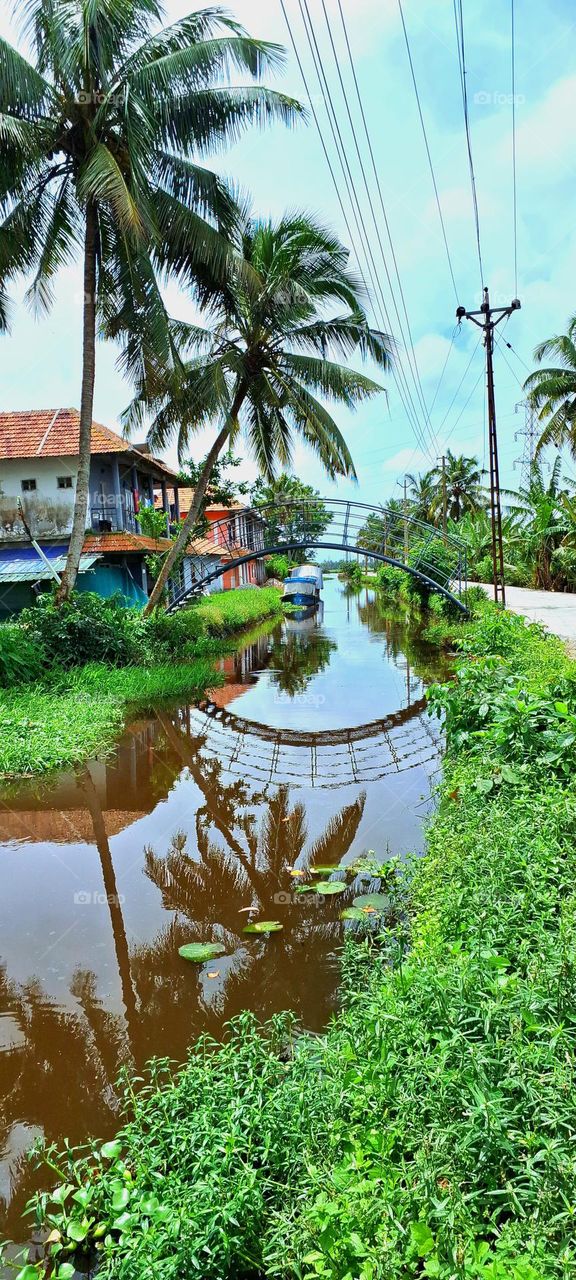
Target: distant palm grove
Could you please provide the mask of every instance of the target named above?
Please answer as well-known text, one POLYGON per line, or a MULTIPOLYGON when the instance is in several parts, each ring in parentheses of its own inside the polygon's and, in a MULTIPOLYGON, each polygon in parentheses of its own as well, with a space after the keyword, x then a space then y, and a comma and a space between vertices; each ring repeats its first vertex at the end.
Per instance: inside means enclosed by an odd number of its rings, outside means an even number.
MULTIPOLYGON (((547 428, 544 441, 532 464, 529 483, 503 492, 503 532, 506 582, 511 585, 562 591, 576 590, 576 481, 563 474, 562 460, 559 454, 550 470, 538 455, 549 438, 547 428)), ((439 466, 421 474, 408 476, 406 509, 411 518, 442 527, 445 519, 447 533, 459 537, 466 544, 469 576, 474 580, 488 582, 492 579, 491 524, 485 475, 477 457, 455 456, 448 450, 445 462, 445 475, 439 466)), ((403 501, 393 498, 382 505, 400 515, 404 512, 403 501)), ((534 385, 539 373, 529 380, 534 385)))

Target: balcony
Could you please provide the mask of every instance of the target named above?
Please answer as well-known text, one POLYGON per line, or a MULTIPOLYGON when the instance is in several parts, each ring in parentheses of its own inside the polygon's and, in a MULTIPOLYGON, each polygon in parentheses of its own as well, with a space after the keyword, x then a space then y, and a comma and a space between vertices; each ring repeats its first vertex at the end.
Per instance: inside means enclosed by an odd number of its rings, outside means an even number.
POLYGON ((140 532, 131 498, 127 501, 123 498, 117 499, 115 495, 111 495, 96 506, 91 507, 90 514, 90 526, 94 533, 127 532, 136 534, 140 532))

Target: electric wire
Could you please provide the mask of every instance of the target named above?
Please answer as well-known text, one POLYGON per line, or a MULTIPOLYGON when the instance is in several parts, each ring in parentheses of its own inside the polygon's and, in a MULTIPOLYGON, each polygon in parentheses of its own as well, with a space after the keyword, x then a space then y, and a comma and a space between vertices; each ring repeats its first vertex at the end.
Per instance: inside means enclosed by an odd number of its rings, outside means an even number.
POLYGON ((484 286, 484 273, 481 246, 479 214, 476 181, 473 160, 466 77, 467 75, 464 29, 463 8, 462 0, 453 0, 455 22, 464 120, 472 198, 475 226, 477 251, 480 274, 481 290, 484 286))
MULTIPOLYGON (((402 4, 402 0, 398 0, 398 4, 403 30, 412 79, 418 110, 435 196, 436 202, 449 269, 457 305, 459 301, 459 296, 447 236, 435 173, 424 119, 409 39, 402 4)), ((341 8, 341 0, 337 0, 340 8, 341 8)))
POLYGON ((454 347, 456 333, 458 329, 458 325, 456 324, 453 330, 449 347, 434 395, 430 408, 430 413, 432 414, 440 389, 452 351, 454 347))
MULTIPOLYGON (((364 223, 363 212, 357 192, 336 110, 308 6, 307 0, 298 0, 301 17, 314 66, 320 87, 326 111, 352 209, 355 223, 369 263, 368 270, 375 294, 379 299, 385 319, 385 326, 390 333, 393 328, 386 302, 379 280, 379 273, 370 242, 364 223)), ((417 422, 418 416, 404 370, 402 369, 404 388, 409 399, 417 422)), ((422 429, 413 423, 415 434, 421 438, 421 447, 426 448, 422 429)), ((406 339, 397 308, 396 313, 403 342, 406 347, 406 339)), ((418 386, 413 367, 410 371, 418 394, 418 386)), ((392 290, 389 274, 387 272, 389 285, 392 290)), ((425 413, 425 404, 421 402, 425 413)))
MULTIPOLYGON (((312 59, 318 80, 344 183, 350 201, 353 217, 367 261, 368 272, 375 295, 381 302, 384 319, 381 323, 383 328, 390 332, 392 328, 385 301, 378 283, 376 263, 363 224, 362 213, 353 184, 353 179, 343 145, 343 141, 327 82, 323 77, 323 68, 317 60, 313 37, 308 29, 301 0, 299 1, 301 15, 312 59)), ((331 162, 318 115, 285 5, 284 0, 280 0, 283 15, 316 126, 322 145, 352 247, 361 267, 361 262, 341 196, 338 182, 331 162)), ((397 361, 393 361, 392 373, 406 414, 420 447, 426 447, 414 402, 400 356, 397 361)))
POLYGON ((516 91, 515 50, 515 0, 510 0, 511 6, 511 98, 512 120, 512 175, 513 197, 513 233, 514 255, 514 282, 515 298, 518 294, 518 263, 517 240, 517 200, 516 145, 516 91))
MULTIPOLYGON (((367 296, 371 296, 363 271, 360 256, 356 247, 348 216, 341 195, 339 185, 326 144, 318 115, 316 111, 312 94, 287 13, 284 0, 280 0, 282 10, 290 40, 316 127, 348 236, 350 245, 354 252, 358 263, 361 277, 367 296)), ((414 405, 406 386, 406 394, 399 383, 400 373, 400 362, 393 362, 392 372, 405 412, 417 439, 419 428, 414 405)), ((341 161, 345 185, 347 186, 347 176, 341 161)), ((375 289, 375 281, 368 267, 372 285, 375 289)), ((389 331, 391 327, 388 321, 386 326, 389 331)), ((356 213, 352 205, 353 214, 356 213)))
POLYGON ((457 398, 471 367, 482 340, 481 336, 479 336, 471 355, 467 366, 463 374, 450 404, 438 429, 438 433, 441 432, 449 416, 453 406, 457 398))
POLYGON ((466 400, 448 433, 444 439, 444 448, 453 435, 455 430, 477 389, 480 382, 484 375, 484 368, 482 368, 466 400))
MULTIPOLYGON (((437 448, 429 412, 426 405, 403 287, 386 209, 372 142, 343 10, 341 0, 337 2, 353 81, 373 172, 387 235, 409 338, 420 401, 426 418, 433 448, 437 448)), ((325 1, 321 2, 337 72, 351 129, 372 216, 374 223, 395 310, 401 327, 400 318, 377 221, 362 156, 343 78, 325 1)))
POLYGON ((495 335, 499 351, 513 378, 523 392, 523 386, 516 372, 512 366, 506 354, 504 347, 509 345, 497 335, 495 335))

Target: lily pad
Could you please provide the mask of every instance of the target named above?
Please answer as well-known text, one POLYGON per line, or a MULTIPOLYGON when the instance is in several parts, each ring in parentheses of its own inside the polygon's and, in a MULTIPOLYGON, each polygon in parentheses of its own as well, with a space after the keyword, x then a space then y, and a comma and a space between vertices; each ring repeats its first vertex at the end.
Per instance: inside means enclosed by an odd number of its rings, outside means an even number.
POLYGON ((225 947, 217 943, 191 943, 183 945, 179 949, 179 955, 185 959, 198 963, 202 963, 211 960, 225 952, 225 947))
POLYGON ((243 932, 253 934, 268 934, 274 932, 282 931, 283 926, 280 922, 274 921, 258 921, 244 927, 243 932))
POLYGON ((377 893, 363 894, 358 896, 353 899, 353 906, 360 908, 371 907, 378 911, 383 912, 389 909, 389 899, 384 893, 377 893))
POLYGON ((364 913, 361 908, 352 906, 344 909, 340 914, 340 918, 344 920, 354 920, 358 921, 360 920, 364 921, 366 918, 364 913))
POLYGON ((324 881, 320 882, 315 885, 316 892, 326 896, 340 894, 346 890, 346 885, 340 881, 334 881, 324 881))
POLYGON ((315 875, 321 874, 322 875, 331 874, 335 872, 340 872, 345 870, 338 866, 325 864, 325 865, 319 864, 309 868, 310 872, 315 875))

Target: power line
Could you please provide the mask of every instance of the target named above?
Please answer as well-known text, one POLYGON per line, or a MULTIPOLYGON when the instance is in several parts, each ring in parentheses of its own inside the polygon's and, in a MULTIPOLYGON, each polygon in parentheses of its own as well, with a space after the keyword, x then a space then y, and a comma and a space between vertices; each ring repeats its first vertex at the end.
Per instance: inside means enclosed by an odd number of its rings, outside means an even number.
MULTIPOLYGON (((340 193, 340 189, 326 144, 308 81, 293 33, 286 9, 284 0, 280 0, 281 7, 294 53, 316 127, 348 236, 350 245, 358 262, 361 276, 367 296, 371 295, 363 273, 360 256, 354 242, 354 238, 346 210, 340 193)), ((392 372, 406 415, 417 438, 419 427, 412 399, 406 384, 407 404, 399 382, 400 370, 405 380, 404 371, 393 362, 392 372)), ((347 177, 339 152, 338 154, 345 184, 350 198, 347 177)), ((334 130, 330 116, 327 110, 329 123, 334 137, 334 130)), ((373 286, 376 288, 374 278, 367 265, 373 286)), ((358 220, 352 203, 352 210, 358 228, 358 220)), ((391 328, 388 320, 387 329, 391 328)))
MULTIPOLYGON (((330 90, 321 60, 313 29, 309 30, 303 5, 299 0, 300 12, 311 56, 321 92, 327 117, 354 220, 367 262, 369 276, 376 296, 380 298, 384 316, 382 324, 389 333, 392 328, 385 301, 378 279, 378 273, 372 249, 365 230, 362 213, 330 90)), ((322 144, 352 247, 354 243, 349 221, 345 212, 334 170, 331 163, 319 120, 285 6, 284 0, 281 0, 281 7, 315 122, 322 144)), ((418 415, 400 358, 393 365, 392 372, 403 406, 420 447, 427 448, 418 420, 418 415)), ((356 258, 361 262, 356 248, 356 258)))
MULTIPOLYGON (((459 301, 459 297, 449 247, 436 178, 421 105, 420 97, 404 14, 401 0, 398 0, 398 4, 404 35, 410 68, 417 104, 420 121, 435 195, 437 208, 448 262, 448 265, 457 305, 459 301)), ((337 0, 340 8, 342 0, 337 0)))
POLYGON ((441 432, 450 414, 452 408, 457 398, 470 369, 478 349, 481 344, 482 339, 479 337, 471 355, 470 359, 458 386, 454 394, 451 402, 438 429, 438 433, 441 432))
MULTIPOLYGON (((395 271, 409 338, 420 400, 427 422, 433 448, 437 448, 429 412, 426 405, 402 283, 386 210, 381 184, 364 106, 342 6, 341 0, 337 2, 352 76, 371 163, 395 271)), ((325 0, 321 1, 335 63, 366 190, 394 306, 402 333, 398 309, 375 214, 354 124, 335 46, 329 18, 326 8, 325 0)))
MULTIPOLYGON (((339 155, 340 164, 345 166, 348 179, 347 187, 349 198, 356 207, 354 214, 359 233, 365 244, 374 274, 370 273, 375 288, 381 300, 388 329, 392 331, 392 325, 383 293, 378 278, 378 270, 364 224, 361 206, 338 119, 337 113, 308 5, 308 0, 298 0, 301 15, 328 117, 332 125, 333 138, 336 146, 340 148, 339 155)), ((342 90, 344 95, 369 202, 376 233, 380 248, 402 339, 406 347, 406 340, 394 293, 374 212, 358 145, 351 119, 335 51, 332 45, 342 90)), ((412 368, 408 357, 409 368, 415 385, 416 394, 426 415, 426 407, 418 382, 417 369, 412 368)))
POLYGON ((471 138, 466 77, 467 76, 465 46, 463 10, 462 0, 453 0, 461 87, 465 129, 471 187, 476 236, 476 241, 480 275, 481 289, 484 285, 484 274, 481 248, 479 214, 476 183, 473 160, 471 138))
POLYGON ((466 400, 452 426, 445 438, 443 443, 445 447, 452 436, 466 409, 478 387, 479 384, 484 375, 484 368, 482 368, 466 400))
POLYGON ((497 344, 501 355, 511 374, 514 380, 523 392, 524 390, 524 386, 511 364, 504 350, 504 346, 511 346, 504 339, 500 339, 499 335, 495 335, 497 344))
POLYGON ((517 241, 517 187, 516 164, 516 96, 515 89, 516 85, 515 62, 515 0, 511 0, 511 71, 512 125, 512 170, 513 192, 513 231, 514 253, 514 281, 515 297, 518 292, 518 264, 517 241))
POLYGON ((430 408, 430 413, 432 414, 440 389, 453 348, 454 347, 455 337, 458 327, 459 326, 455 325, 452 334, 450 344, 434 395, 430 408))

